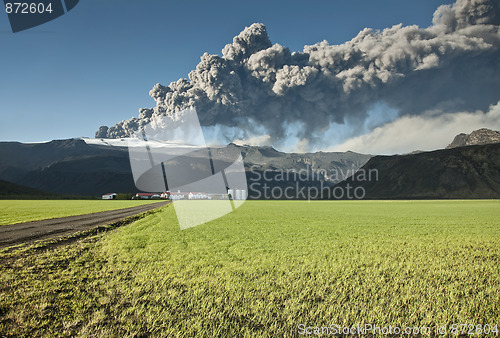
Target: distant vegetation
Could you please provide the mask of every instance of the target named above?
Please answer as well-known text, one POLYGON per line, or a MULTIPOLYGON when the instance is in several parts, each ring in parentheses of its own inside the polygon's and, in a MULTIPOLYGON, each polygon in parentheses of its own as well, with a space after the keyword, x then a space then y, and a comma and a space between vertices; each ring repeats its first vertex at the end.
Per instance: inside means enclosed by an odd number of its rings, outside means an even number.
POLYGON ((54 249, 0 254, 0 335, 39 335, 44 334, 95 336, 259 336, 295 336, 301 324, 318 326, 366 324, 419 327, 453 323, 500 324, 500 269, 500 201, 476 201, 334 201, 315 202, 289 201, 247 201, 242 207, 218 220, 183 231, 179 230, 173 206, 167 206, 136 222, 110 233, 54 249))

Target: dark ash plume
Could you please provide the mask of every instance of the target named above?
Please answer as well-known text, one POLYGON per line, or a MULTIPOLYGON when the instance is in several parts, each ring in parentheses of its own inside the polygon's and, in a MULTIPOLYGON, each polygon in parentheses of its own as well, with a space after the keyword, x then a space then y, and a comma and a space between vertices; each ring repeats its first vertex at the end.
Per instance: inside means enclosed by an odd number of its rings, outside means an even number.
POLYGON ((379 32, 366 28, 350 41, 340 45, 331 45, 325 41, 312 45, 306 45, 302 52, 292 52, 286 47, 271 43, 264 25, 257 23, 250 26, 233 39, 233 43, 225 46, 221 56, 204 53, 196 69, 189 73, 189 79, 180 79, 165 86, 158 84, 149 92, 157 104, 152 109, 140 109, 139 117, 123 121, 109 128, 101 126, 95 137, 119 138, 130 136, 140 127, 164 115, 177 113, 189 107, 196 107, 202 125, 236 127, 249 134, 262 132, 262 127, 271 137, 271 141, 278 142, 289 136, 286 127, 299 124, 297 138, 309 140, 311 144, 321 140, 321 132, 333 124, 362 124, 373 105, 382 102, 397 110, 400 116, 433 111, 437 114, 468 110, 485 109, 500 99, 500 32, 500 0, 459 0, 453 5, 441 5, 434 14, 432 26, 425 28, 397 25, 379 32))

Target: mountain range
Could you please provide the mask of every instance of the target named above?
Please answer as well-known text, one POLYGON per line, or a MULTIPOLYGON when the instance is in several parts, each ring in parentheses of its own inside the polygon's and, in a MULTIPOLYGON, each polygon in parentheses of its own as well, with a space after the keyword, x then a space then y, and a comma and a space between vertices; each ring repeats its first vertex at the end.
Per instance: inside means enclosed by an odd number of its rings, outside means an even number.
MULTIPOLYGON (((0 142, 0 155, 2 159, 0 166, 0 179, 24 186, 52 193, 87 196, 97 196, 110 192, 138 192, 133 179, 128 150, 125 146, 110 146, 105 142, 85 141, 81 139, 67 139, 43 143, 27 144, 16 142, 0 142)), ((242 154, 248 182, 255 183, 249 191, 250 198, 259 196, 261 191, 269 185, 297 189, 297 176, 299 186, 332 186, 352 174, 368 161, 371 156, 349 152, 321 152, 304 154, 286 153, 278 151, 271 147, 240 146, 231 143, 225 147, 211 148, 211 153, 220 158, 231 158, 231 154, 238 152, 242 154), (289 175, 279 175, 285 172, 289 175)))
POLYGON ((374 156, 353 176, 338 184, 329 191, 331 197, 339 196, 343 199, 347 198, 346 193, 341 197, 341 192, 351 191, 351 197, 356 198, 352 194, 353 190, 358 188, 358 194, 368 199, 465 199, 500 198, 500 132, 483 128, 468 134, 458 134, 446 149, 427 152, 417 152, 404 155, 382 156, 374 156))
MULTIPOLYGON (((367 199, 467 199, 500 198, 500 143, 481 145, 474 145, 406 155, 382 156, 376 156, 372 158, 353 176, 335 186, 337 196, 341 196, 342 191, 358 189, 358 195, 362 196, 367 199)), ((340 197, 345 199, 346 195, 340 197)))
MULTIPOLYGON (((289 196, 300 199, 306 199, 310 197, 297 193, 305 188, 327 191, 343 189, 349 185, 364 190, 363 198, 380 199, 486 198, 500 198, 500 145, 497 131, 481 129, 468 134, 459 134, 446 149, 427 152, 418 152, 405 155, 375 156, 350 152, 285 153, 268 146, 254 146, 230 144, 224 147, 210 148, 212 155, 228 165, 235 154, 242 154, 249 188, 248 192, 249 198, 261 198, 278 199, 291 197, 271 193, 273 189, 280 191, 288 190, 289 196), (376 179, 360 180, 366 172, 376 172, 376 179)), ((95 197, 111 192, 134 193, 138 192, 133 179, 126 142, 94 139, 68 139, 39 143, 0 142, 0 181, 0 196, 17 196, 29 194, 43 198, 57 194, 95 197)))

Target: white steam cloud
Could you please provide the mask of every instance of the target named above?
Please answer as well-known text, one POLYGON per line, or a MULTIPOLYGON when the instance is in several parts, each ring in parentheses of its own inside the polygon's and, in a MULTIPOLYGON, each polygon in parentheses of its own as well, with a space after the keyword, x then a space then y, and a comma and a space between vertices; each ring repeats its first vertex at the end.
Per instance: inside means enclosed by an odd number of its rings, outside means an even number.
POLYGON ((349 139, 342 143, 326 150, 330 151, 348 151, 363 152, 373 154, 403 154, 418 150, 428 151, 443 148, 450 144, 456 135, 460 133, 470 133, 475 130, 485 127, 500 131, 500 101, 495 105, 491 106, 487 112, 478 111, 474 112, 444 113, 446 114, 435 115, 431 113, 416 116, 403 116, 394 121, 374 129, 370 133, 349 139))
POLYGON ((353 39, 341 45, 331 45, 325 41, 312 45, 306 45, 302 52, 292 52, 287 48, 271 42, 264 25, 257 23, 246 28, 222 49, 222 56, 204 53, 196 69, 189 73, 189 79, 180 79, 165 86, 157 84, 149 93, 156 102, 156 107, 139 110, 139 117, 123 121, 111 127, 101 126, 96 134, 97 138, 120 138, 130 136, 141 127, 162 116, 175 114, 189 107, 196 107, 202 126, 217 126, 228 140, 246 140, 261 135, 269 135, 265 142, 277 145, 291 137, 300 140, 300 147, 314 148, 332 146, 331 141, 323 138, 324 131, 344 123, 353 128, 353 135, 360 135, 363 131, 362 125, 369 116, 370 109, 381 103, 397 111, 401 121, 412 120, 412 116, 443 115, 464 111, 486 110, 500 99, 500 0, 459 0, 453 5, 441 5, 434 14, 432 26, 425 28, 397 25, 382 31, 364 29, 353 39))

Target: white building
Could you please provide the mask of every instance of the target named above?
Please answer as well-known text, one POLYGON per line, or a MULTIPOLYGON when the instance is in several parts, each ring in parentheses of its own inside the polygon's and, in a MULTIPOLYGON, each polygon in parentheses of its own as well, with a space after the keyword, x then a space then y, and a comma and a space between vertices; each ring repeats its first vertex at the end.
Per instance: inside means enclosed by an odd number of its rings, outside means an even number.
POLYGON ((180 192, 170 192, 169 196, 171 200, 177 200, 186 199, 186 196, 187 194, 180 192))
POLYGON ((211 199, 211 198, 208 194, 201 192, 190 192, 188 195, 188 199, 198 199, 196 200, 205 199, 211 199))
POLYGON ((102 195, 102 199, 105 200, 112 200, 116 199, 117 195, 116 193, 110 193, 102 195))
POLYGON ((232 189, 228 189, 228 195, 231 195, 231 199, 236 200, 246 200, 247 198, 247 191, 244 189, 235 189, 237 190, 232 189))

